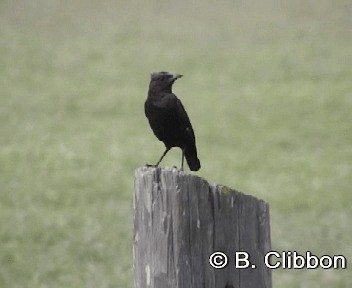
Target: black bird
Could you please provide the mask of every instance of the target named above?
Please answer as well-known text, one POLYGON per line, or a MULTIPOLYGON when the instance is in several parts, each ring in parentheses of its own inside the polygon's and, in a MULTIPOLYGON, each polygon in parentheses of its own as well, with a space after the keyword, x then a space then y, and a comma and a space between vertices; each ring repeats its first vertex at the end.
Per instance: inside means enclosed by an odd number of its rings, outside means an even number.
POLYGON ((186 159, 190 170, 197 171, 200 169, 200 162, 197 156, 196 142, 194 132, 188 116, 181 102, 176 95, 172 93, 172 86, 175 81, 183 76, 182 75, 169 73, 170 72, 156 72, 151 74, 151 77, 147 99, 145 103, 145 114, 156 137, 165 144, 166 149, 161 157, 155 166, 157 167, 169 150, 173 147, 179 147, 182 151, 182 156, 181 169, 183 169, 184 156, 186 159))

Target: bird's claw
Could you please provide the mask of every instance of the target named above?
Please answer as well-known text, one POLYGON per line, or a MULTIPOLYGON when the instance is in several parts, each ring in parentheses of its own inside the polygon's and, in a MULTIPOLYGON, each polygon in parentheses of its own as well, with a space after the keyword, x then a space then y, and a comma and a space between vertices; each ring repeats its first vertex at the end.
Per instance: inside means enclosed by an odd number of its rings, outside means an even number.
POLYGON ((147 167, 155 167, 153 168, 159 167, 157 165, 153 164, 148 164, 148 163, 144 165, 147 167))
POLYGON ((173 168, 176 169, 181 170, 179 171, 184 171, 182 167, 178 168, 178 167, 174 165, 173 168))

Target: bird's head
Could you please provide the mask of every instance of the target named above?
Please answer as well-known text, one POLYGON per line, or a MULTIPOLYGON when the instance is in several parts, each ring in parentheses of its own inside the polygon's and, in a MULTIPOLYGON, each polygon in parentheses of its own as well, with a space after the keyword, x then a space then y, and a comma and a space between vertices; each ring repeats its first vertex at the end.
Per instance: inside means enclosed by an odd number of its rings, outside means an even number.
POLYGON ((149 88, 155 90, 172 92, 171 91, 172 86, 175 81, 183 76, 183 75, 162 71, 163 72, 155 72, 151 74, 151 77, 150 84, 149 88))

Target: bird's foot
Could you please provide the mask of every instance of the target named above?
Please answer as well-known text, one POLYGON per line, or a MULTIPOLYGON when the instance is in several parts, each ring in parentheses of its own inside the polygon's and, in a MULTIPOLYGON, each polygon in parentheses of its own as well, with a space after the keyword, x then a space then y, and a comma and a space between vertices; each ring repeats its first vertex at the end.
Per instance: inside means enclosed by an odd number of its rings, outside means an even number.
POLYGON ((174 165, 173 168, 176 169, 181 170, 179 171, 184 171, 182 167, 178 168, 178 167, 174 165))
POLYGON ((155 164, 148 164, 148 163, 144 165, 147 167, 154 167, 155 168, 159 166, 155 164))

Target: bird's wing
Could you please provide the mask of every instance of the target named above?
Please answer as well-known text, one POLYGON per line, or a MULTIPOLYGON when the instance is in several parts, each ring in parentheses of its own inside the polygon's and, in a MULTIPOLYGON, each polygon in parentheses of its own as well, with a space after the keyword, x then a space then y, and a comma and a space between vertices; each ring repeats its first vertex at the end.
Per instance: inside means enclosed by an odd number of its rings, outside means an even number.
POLYGON ((190 120, 186 111, 181 101, 175 96, 176 98, 176 106, 177 116, 179 120, 180 124, 180 125, 185 126, 186 131, 193 143, 195 143, 195 137, 194 133, 190 120))

